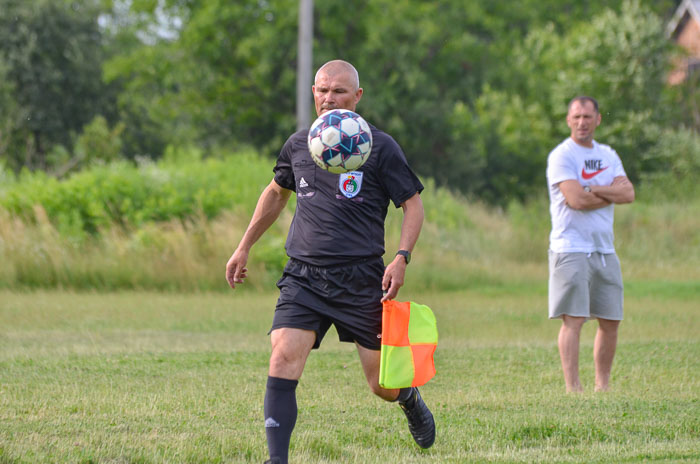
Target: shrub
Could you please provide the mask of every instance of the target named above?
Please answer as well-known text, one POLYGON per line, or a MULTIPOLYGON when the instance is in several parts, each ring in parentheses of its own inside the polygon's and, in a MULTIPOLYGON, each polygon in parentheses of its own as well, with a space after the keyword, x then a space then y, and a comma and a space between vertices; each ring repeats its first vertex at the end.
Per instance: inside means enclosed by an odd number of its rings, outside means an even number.
POLYGON ((270 160, 263 160, 251 152, 201 160, 196 157, 185 161, 142 162, 137 164, 122 161, 104 165, 95 165, 60 182, 42 172, 22 171, 17 182, 6 186, 0 193, 0 207, 27 221, 35 221, 35 208, 39 205, 62 234, 77 236, 85 234, 95 235, 98 231, 116 225, 126 229, 138 228, 145 223, 175 220, 186 221, 199 216, 212 219, 226 209, 252 211, 259 193, 272 177, 270 160))

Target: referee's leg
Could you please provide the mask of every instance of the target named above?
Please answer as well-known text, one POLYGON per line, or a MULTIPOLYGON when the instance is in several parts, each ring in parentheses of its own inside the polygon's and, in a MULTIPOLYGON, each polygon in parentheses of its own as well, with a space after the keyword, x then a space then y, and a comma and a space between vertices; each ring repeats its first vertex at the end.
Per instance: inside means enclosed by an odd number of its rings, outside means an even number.
POLYGON ((287 464, 290 439, 296 422, 297 414, 297 407, 295 390, 309 354, 315 342, 316 336, 315 331, 292 328, 279 328, 271 332, 272 353, 270 358, 269 371, 264 403, 265 425, 270 462, 287 464))
POLYGON ((395 401, 399 394, 400 389, 384 389, 379 384, 380 351, 367 349, 356 343, 358 352, 365 376, 369 386, 373 393, 386 401, 395 401))
POLYGON ((358 352, 367 381, 373 393, 386 401, 397 401, 406 415, 410 431, 416 443, 423 448, 429 448, 435 442, 435 424, 433 415, 423 400, 417 388, 413 387, 397 389, 384 389, 379 384, 379 376, 381 357, 381 350, 371 350, 360 345, 356 342, 358 352))

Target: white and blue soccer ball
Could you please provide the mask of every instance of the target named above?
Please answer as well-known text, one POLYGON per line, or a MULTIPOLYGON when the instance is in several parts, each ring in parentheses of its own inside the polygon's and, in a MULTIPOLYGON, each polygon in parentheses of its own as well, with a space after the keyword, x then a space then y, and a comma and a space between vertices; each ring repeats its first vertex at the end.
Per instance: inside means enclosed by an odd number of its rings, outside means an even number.
POLYGON ((324 113, 315 120, 309 131, 307 143, 312 158, 319 167, 332 173, 338 174, 356 170, 365 163, 371 154, 372 142, 371 130, 367 122, 358 114, 352 111, 343 109, 336 109, 324 113))

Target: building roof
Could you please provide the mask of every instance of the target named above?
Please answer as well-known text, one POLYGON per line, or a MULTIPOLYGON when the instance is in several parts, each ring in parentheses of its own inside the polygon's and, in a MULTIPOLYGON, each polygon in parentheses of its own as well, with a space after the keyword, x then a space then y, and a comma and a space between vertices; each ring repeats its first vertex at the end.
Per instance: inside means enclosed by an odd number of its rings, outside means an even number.
POLYGON ((677 30, 682 24, 686 14, 699 23, 700 23, 700 0, 683 0, 675 12, 673 16, 667 25, 666 30, 667 36, 671 37, 675 34, 677 30))

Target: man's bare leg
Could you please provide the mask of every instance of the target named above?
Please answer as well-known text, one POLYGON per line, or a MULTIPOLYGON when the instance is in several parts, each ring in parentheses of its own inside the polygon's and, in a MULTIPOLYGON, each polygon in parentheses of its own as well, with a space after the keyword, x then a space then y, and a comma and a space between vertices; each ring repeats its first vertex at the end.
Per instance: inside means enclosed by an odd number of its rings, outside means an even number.
POLYGON ((594 346, 595 378, 595 391, 608 391, 612 365, 616 350, 618 329, 620 321, 614 320, 598 319, 599 323, 594 346))
POLYGON ((579 357, 580 335, 582 327, 586 320, 584 317, 575 317, 564 315, 558 339, 558 344, 567 392, 582 392, 583 390, 579 376, 579 357))

